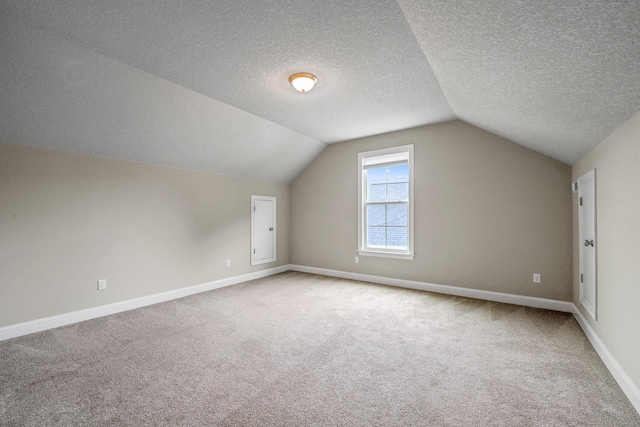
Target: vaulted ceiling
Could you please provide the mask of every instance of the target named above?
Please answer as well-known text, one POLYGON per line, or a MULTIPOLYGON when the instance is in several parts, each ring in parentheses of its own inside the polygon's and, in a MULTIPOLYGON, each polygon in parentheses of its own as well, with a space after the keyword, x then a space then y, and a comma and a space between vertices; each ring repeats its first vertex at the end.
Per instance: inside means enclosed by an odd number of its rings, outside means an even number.
POLYGON ((2 0, 0 12, 0 141, 289 183, 327 144, 458 118, 571 165, 640 109, 640 0, 441 1, 437 0, 232 0, 180 0, 163 2, 151 0, 2 0), (310 93, 300 94, 290 88, 287 77, 297 71, 312 72, 320 81, 310 93))

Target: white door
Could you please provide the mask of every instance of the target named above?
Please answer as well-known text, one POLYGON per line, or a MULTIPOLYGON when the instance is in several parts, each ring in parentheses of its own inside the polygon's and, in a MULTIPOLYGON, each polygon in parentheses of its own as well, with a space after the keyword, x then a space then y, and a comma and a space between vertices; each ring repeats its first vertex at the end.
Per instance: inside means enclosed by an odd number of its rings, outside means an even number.
POLYGON ((276 261, 276 198, 267 196, 251 196, 252 205, 251 252, 251 265, 267 263, 276 261))
POLYGON ((578 199, 579 221, 579 258, 580 280, 580 302, 593 318, 597 320, 597 275, 596 252, 597 248, 596 229, 596 179, 595 170, 591 170, 578 179, 578 199))

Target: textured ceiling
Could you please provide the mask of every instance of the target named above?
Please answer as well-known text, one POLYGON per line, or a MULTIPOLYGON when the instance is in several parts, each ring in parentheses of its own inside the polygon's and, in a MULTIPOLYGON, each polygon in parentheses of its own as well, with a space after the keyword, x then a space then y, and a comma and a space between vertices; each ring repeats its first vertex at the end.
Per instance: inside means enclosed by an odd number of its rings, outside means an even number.
POLYGON ((640 0, 568 0, 472 1, 398 0, 436 75, 451 106, 459 118, 568 164, 573 164, 614 130, 640 110, 640 0))
POLYGON ((242 0, 186 0, 166 2, 147 0, 3 0, 0 4, 0 141, 24 144, 289 183, 322 149, 324 144, 459 118, 569 164, 576 161, 640 109, 640 1, 504 1, 348 0, 335 1, 289 0, 252 1, 242 0), (299 70, 317 74, 320 84, 304 96, 291 90, 286 77, 299 70))
POLYGON ((66 151, 279 182, 290 182, 326 145, 284 127, 162 79, 39 31, 0 21, 0 131, 0 141, 66 151))

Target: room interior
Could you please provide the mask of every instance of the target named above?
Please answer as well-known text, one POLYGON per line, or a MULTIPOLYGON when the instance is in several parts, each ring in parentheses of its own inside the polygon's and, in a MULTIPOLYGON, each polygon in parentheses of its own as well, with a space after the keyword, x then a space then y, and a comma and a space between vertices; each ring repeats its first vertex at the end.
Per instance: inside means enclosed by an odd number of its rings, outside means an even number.
POLYGON ((636 0, 504 3, 403 0, 324 2, 275 0, 271 2, 181 0, 164 4, 148 1, 5 0, 0 8, 0 345, 29 334, 292 271, 571 313, 632 406, 640 413, 639 280, 640 197, 633 184, 640 182, 640 5, 636 0), (408 144, 415 146, 415 258, 411 260, 358 256, 358 153, 408 144), (578 198, 572 184, 592 169, 597 175, 597 315, 594 319, 580 301, 578 198), (251 195, 272 196, 277 200, 277 256, 274 262, 251 266, 251 195), (317 85, 307 93, 296 92, 287 79, 297 71, 316 75, 317 85), (107 289, 97 290, 99 279, 107 279, 107 289))

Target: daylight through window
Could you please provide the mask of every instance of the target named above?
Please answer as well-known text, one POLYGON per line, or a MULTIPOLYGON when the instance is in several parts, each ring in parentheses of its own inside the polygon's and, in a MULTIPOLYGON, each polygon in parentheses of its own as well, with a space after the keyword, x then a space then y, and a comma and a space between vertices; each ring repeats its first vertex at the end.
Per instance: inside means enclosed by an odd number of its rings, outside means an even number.
POLYGON ((367 152, 359 154, 360 185, 359 198, 359 254, 366 255, 391 257, 413 259, 413 211, 412 207, 413 179, 413 145, 405 146, 367 152))

